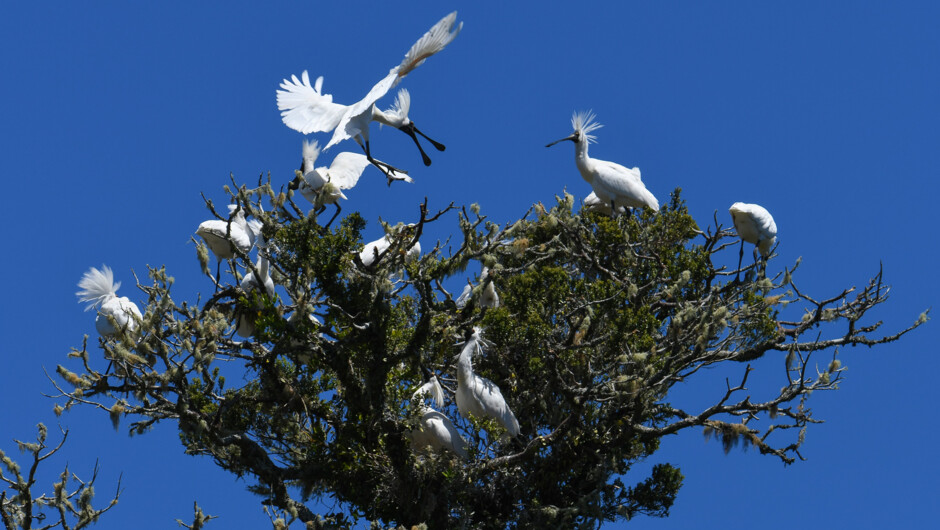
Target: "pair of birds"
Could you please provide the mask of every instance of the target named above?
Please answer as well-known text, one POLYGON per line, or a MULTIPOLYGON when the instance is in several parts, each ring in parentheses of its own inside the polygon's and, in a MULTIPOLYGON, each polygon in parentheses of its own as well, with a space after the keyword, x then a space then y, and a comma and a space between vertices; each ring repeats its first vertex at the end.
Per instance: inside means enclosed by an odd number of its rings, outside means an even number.
MULTIPOLYGON (((648 207, 655 211, 659 209, 658 201, 642 182, 640 170, 635 167, 631 169, 616 163, 592 158, 588 155, 588 146, 597 139, 590 133, 603 126, 595 121, 594 113, 588 112, 574 112, 571 121, 574 130, 571 135, 545 145, 549 147, 564 141, 574 141, 576 165, 584 180, 591 184, 593 191, 584 201, 585 208, 614 216, 629 212, 629 208, 648 207)), ((736 230, 742 242, 739 257, 738 271, 740 271, 743 254, 743 244, 747 242, 755 245, 755 255, 759 252, 764 261, 768 257, 776 241, 777 228, 771 214, 761 205, 735 202, 729 210, 736 230)))
MULTIPOLYGON (((410 95, 404 88, 399 92, 394 105, 385 111, 378 109, 376 103, 413 70, 419 66, 429 57, 441 51, 456 38, 462 28, 462 23, 456 24, 457 12, 452 12, 429 29, 408 51, 400 64, 390 69, 387 75, 381 80, 359 101, 350 105, 334 104, 331 94, 322 93, 323 79, 321 75, 312 85, 306 69, 299 78, 295 75, 283 80, 276 94, 278 108, 281 112, 282 120, 287 126, 304 134, 333 131, 332 137, 323 150, 350 138, 354 139, 364 151, 367 162, 373 164, 385 174, 390 185, 393 180, 410 180, 404 171, 373 157, 370 143, 369 124, 373 121, 396 128, 410 136, 419 151, 426 166, 432 162, 416 136, 421 135, 439 151, 445 151, 445 146, 422 133, 409 118, 410 95)), ((316 181, 307 183, 311 188, 316 189, 316 181)))
MULTIPOLYGON (((474 373, 472 366, 472 357, 474 353, 482 353, 482 341, 480 328, 476 327, 459 354, 457 365, 457 387, 455 399, 459 413, 466 418, 473 416, 482 419, 492 419, 505 429, 511 438, 520 435, 520 426, 514 414, 506 402, 498 386, 493 382, 474 373)), ((418 429, 409 433, 414 448, 419 451, 428 448, 435 450, 449 450, 463 459, 467 458, 467 442, 462 438, 451 420, 444 414, 425 405, 423 401, 428 394, 432 397, 438 407, 443 407, 443 393, 435 376, 413 393, 412 400, 421 400, 421 417, 419 421, 418 429)))

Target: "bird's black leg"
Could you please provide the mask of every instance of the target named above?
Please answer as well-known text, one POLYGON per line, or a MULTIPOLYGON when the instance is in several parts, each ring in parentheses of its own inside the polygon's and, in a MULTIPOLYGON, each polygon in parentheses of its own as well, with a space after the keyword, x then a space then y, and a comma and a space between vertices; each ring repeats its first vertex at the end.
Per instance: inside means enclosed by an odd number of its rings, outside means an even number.
POLYGON ((215 291, 218 291, 220 283, 220 275, 221 259, 217 259, 217 273, 215 279, 215 291))
POLYGON ((336 207, 336 211, 329 221, 324 227, 328 229, 330 225, 340 213, 341 209, 339 202, 333 203, 336 207))
POLYGON ((411 124, 415 132, 420 135, 431 143, 437 150, 442 152, 446 150, 446 146, 432 139, 422 132, 415 127, 413 121, 411 124))
POLYGON ((739 261, 737 269, 736 283, 740 283, 740 275, 741 265, 743 258, 743 248, 744 242, 742 238, 739 254, 739 261))
POLYGON ((425 152, 419 142, 415 134, 415 129, 412 123, 407 124, 398 129, 410 136, 422 155, 423 163, 427 166, 431 165, 431 160, 425 152))
POLYGON ((360 145, 364 151, 368 161, 382 171, 386 176, 388 180, 388 184, 390 187, 392 180, 400 180, 402 179, 394 177, 389 173, 401 173, 407 175, 407 171, 402 170, 383 162, 373 158, 371 154, 369 141, 367 139, 364 143, 360 142, 360 145))

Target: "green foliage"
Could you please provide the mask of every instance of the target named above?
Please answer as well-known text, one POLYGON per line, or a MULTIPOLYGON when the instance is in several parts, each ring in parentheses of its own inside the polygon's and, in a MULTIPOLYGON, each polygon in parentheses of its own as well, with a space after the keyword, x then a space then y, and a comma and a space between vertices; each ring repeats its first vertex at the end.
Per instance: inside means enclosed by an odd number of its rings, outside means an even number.
MULTIPOLYGON (((890 336, 871 338, 873 328, 853 324, 886 295, 879 275, 853 300, 843 295, 818 303, 795 288, 790 269, 771 279, 747 265, 742 283, 714 259, 732 233, 719 227, 702 232, 676 190, 658 213, 646 210, 614 218, 591 212, 575 212, 571 195, 560 196, 550 209, 539 203, 523 218, 504 227, 488 223, 476 208, 456 212, 462 239, 458 250, 446 256, 438 245, 414 261, 408 253, 427 225, 450 213, 451 207, 431 215, 424 204, 414 225, 385 226, 391 245, 368 267, 359 258, 364 219, 354 212, 330 230, 267 185, 254 189, 239 188, 232 199, 262 223, 273 278, 279 287, 274 297, 225 285, 199 307, 171 300, 171 280, 163 269, 151 269, 148 306, 139 331, 102 340, 103 359, 91 359, 84 347, 72 354, 83 361, 83 374, 57 369, 73 390, 63 391, 67 408, 76 403, 121 402, 121 413, 139 418, 130 428, 137 433, 164 419, 176 420, 187 452, 211 456, 224 470, 256 480, 250 489, 282 513, 276 526, 299 520, 315 527, 341 527, 361 518, 384 524, 501 528, 594 527, 605 521, 667 515, 683 480, 679 470, 662 462, 647 476, 636 476, 634 465, 655 455, 662 436, 701 426, 734 444, 739 439, 787 463, 794 462, 811 416, 804 402, 813 391, 836 388, 844 368, 834 361, 824 375, 808 374, 810 354, 836 346, 888 343, 919 324, 890 336), (672 386, 711 364, 754 360, 769 352, 791 355, 784 388, 764 400, 728 398, 745 390, 743 382, 695 411, 676 409, 666 401, 672 386), (492 419, 460 417, 454 404, 457 354, 474 327, 482 327, 485 341, 472 369, 497 385, 521 424, 521 435, 510 440, 492 419), (410 439, 424 411, 411 394, 433 374, 444 384, 447 402, 443 410, 470 445, 470 459, 462 460, 451 452, 415 452, 410 439), (490 267, 487 278, 502 300, 498 307, 481 307, 479 284, 467 304, 460 308, 443 285, 460 283, 471 261, 490 267), (342 501, 346 513, 314 515, 304 503, 327 495, 342 501), (832 329, 833 339, 800 340, 811 327, 849 322, 849 331, 832 329), (221 360, 238 363, 242 384, 227 389, 218 369, 221 360), (256 328, 251 340, 233 341, 230 328, 241 314, 256 328), (780 317, 784 305, 802 301, 809 316, 794 323, 780 317), (116 364, 112 374, 99 371, 105 360, 116 364), (765 418, 763 433, 747 422, 765 418), (778 440, 782 432, 794 433, 791 440, 778 440)), ((254 270, 249 255, 236 260, 243 270, 254 270)))

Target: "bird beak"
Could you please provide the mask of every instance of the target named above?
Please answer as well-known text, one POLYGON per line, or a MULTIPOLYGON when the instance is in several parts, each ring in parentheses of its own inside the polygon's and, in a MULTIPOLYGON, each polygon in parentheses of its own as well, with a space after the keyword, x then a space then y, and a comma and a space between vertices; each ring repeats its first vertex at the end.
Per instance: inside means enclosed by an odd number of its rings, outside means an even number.
POLYGON ((546 145, 546 147, 550 147, 563 141, 569 140, 574 142, 575 140, 575 135, 573 134, 569 136, 558 140, 557 140, 546 145))

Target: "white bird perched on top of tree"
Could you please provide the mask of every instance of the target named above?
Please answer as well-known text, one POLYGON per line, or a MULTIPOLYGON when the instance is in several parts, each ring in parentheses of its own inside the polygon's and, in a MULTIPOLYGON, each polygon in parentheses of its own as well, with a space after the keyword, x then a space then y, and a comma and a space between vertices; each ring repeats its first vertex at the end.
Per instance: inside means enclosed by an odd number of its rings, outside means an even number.
POLYGON ((740 271, 741 263, 743 256, 743 247, 745 242, 755 244, 755 258, 758 251, 765 260, 769 255, 776 241, 777 229, 773 218, 769 212, 760 205, 736 202, 729 209, 736 230, 742 242, 739 254, 738 270, 740 271))
POLYGON ((372 88, 364 98, 350 106, 333 103, 331 94, 322 94, 323 77, 321 75, 312 86, 306 70, 299 79, 294 75, 291 80, 283 79, 277 94, 277 102, 284 124, 304 134, 334 131, 333 137, 324 149, 348 138, 354 138, 363 148, 369 161, 382 169, 390 181, 397 178, 394 173, 405 173, 372 157, 369 141, 369 122, 374 121, 400 129, 411 137, 420 150, 425 164, 429 166, 430 160, 419 144, 416 133, 428 140, 439 150, 443 151, 445 146, 432 140, 416 128, 407 116, 410 99, 407 93, 399 95, 396 107, 384 112, 375 107, 375 103, 408 74, 432 55, 440 51, 454 39, 462 28, 462 22, 454 28, 457 13, 453 12, 438 22, 413 45, 399 65, 389 70, 388 74, 372 88))
MULTIPOLYGON (((363 264, 368 267, 373 265, 378 256, 386 252, 391 245, 393 234, 387 234, 381 238, 366 244, 360 253, 359 257, 363 264)), ((406 259, 410 260, 417 259, 421 252, 420 242, 416 241, 411 247, 406 250, 406 259)), ((411 226, 406 224, 403 228, 411 226)))
MULTIPOLYGON (((269 259, 264 253, 267 246, 260 234, 256 242, 259 249, 258 261, 255 267, 261 280, 257 280, 253 272, 249 272, 245 275, 240 283, 240 288, 249 294, 254 291, 258 291, 263 287, 265 294, 270 297, 274 297, 275 293, 275 286, 269 271, 269 259)), ((247 338, 251 337, 254 333, 255 329, 253 316, 246 316, 242 314, 238 316, 236 332, 239 336, 247 338)))
MULTIPOLYGON (((315 167, 316 161, 321 151, 316 140, 309 142, 305 140, 303 144, 303 162, 295 180, 288 186, 292 189, 296 189, 309 201, 313 204, 318 213, 322 212, 327 204, 332 204, 336 206, 336 212, 325 226, 329 226, 341 210, 339 199, 348 200, 343 191, 355 187, 362 173, 370 163, 365 155, 349 152, 340 152, 333 160, 330 166, 315 167)), ((402 180, 413 182, 410 177, 403 176, 402 180)))
POLYGON ((96 328, 100 335, 107 336, 115 334, 118 329, 130 331, 135 330, 142 315, 136 304, 126 297, 119 297, 115 294, 122 282, 115 283, 112 270, 104 264, 101 270, 91 267, 83 276, 78 285, 82 290, 76 292, 80 302, 89 302, 85 309, 87 311, 95 307, 100 306, 96 320, 96 328), (111 323, 108 317, 112 317, 117 327, 111 323))
POLYGON ((627 212, 627 207, 622 205, 617 205, 616 215, 615 215, 610 203, 602 200, 593 191, 583 200, 583 209, 587 211, 595 211, 605 215, 612 216, 618 216, 627 212))
POLYGON ((631 169, 616 163, 591 158, 588 154, 588 146, 597 139, 591 133, 603 125, 594 122, 595 116, 590 112, 576 112, 572 117, 571 123, 574 131, 571 135, 546 145, 548 147, 569 139, 575 143, 576 164, 581 175, 592 187, 597 197, 610 205, 612 211, 616 211, 621 207, 633 208, 647 206, 655 211, 659 210, 659 203, 653 194, 647 190, 641 178, 640 170, 635 167, 631 169))
MULTIPOLYGON (((483 287, 479 295, 479 304, 481 308, 499 308, 500 300, 491 276, 490 276, 488 267, 483 266, 480 277, 480 283, 483 287)), ((473 292, 472 284, 467 284, 461 294, 455 302, 458 309, 463 309, 469 301, 473 292)))
POLYGON ((246 254, 250 251, 254 241, 255 234, 249 228, 244 215, 244 210, 238 205, 228 205, 229 219, 225 220, 214 219, 202 222, 198 227, 196 233, 203 239, 218 261, 217 268, 216 285, 219 281, 221 260, 230 259, 236 256, 235 248, 246 254))
POLYGON ((457 380, 456 401, 458 410, 463 417, 471 415, 483 418, 491 418, 495 420, 506 429, 511 437, 517 436, 520 432, 520 426, 515 416, 507 404, 498 386, 491 381, 473 373, 471 359, 474 352, 482 352, 480 332, 480 328, 474 327, 472 336, 466 342, 458 358, 457 369, 457 380))
POLYGON ((438 407, 443 407, 444 403, 443 391, 436 377, 432 376, 430 380, 415 391, 411 400, 420 400, 421 419, 417 429, 409 432, 407 436, 411 439, 413 449, 419 451, 429 447, 433 450, 444 449, 451 451, 463 460, 468 457, 466 440, 460 435, 452 421, 444 414, 424 404, 424 399, 430 395, 438 407))

